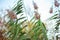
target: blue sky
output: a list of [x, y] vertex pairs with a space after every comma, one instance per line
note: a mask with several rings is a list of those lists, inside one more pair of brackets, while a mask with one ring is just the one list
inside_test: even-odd
[[11, 8], [16, 0], [0, 0], [0, 9], [7, 9]]
[[[49, 13], [49, 10], [52, 5], [54, 0], [34, 0], [38, 6], [39, 7], [38, 11], [41, 16], [41, 20], [43, 21], [50, 17], [51, 17], [52, 14]], [[14, 4], [16, 1], [17, 0], [0, 0], [0, 9], [7, 9], [12, 8]], [[26, 11], [31, 12], [29, 14], [30, 16], [34, 14], [33, 11], [34, 9], [33, 10], [32, 0], [24, 0], [25, 8], [27, 8]], [[32, 12], [33, 14], [31, 14]], [[30, 9], [29, 10], [29, 8], [30, 8]]]

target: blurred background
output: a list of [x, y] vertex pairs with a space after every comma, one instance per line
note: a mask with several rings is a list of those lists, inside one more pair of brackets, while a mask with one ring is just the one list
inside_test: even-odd
[[[60, 6], [57, 8], [57, 7], [55, 7], [54, 2], [55, 2], [55, 0], [22, 0], [22, 3], [23, 3], [23, 9], [22, 10], [23, 10], [23, 13], [22, 14], [24, 14], [24, 16], [26, 16], [26, 19], [28, 19], [28, 21], [30, 21], [34, 15], [36, 10], [34, 9], [34, 5], [33, 2], [35, 2], [38, 7], [38, 10], [37, 11], [40, 14], [40, 20], [44, 23], [45, 26], [46, 26], [46, 30], [47, 30], [47, 37], [48, 37], [48, 40], [56, 40], [56, 35], [60, 34], [60, 33], [58, 33], [56, 34], [56, 31], [55, 31], [56, 30], [55, 27], [57, 23], [56, 22], [57, 20], [49, 20], [50, 17], [52, 17], [53, 15], [58, 14], [59, 12], [55, 13], [56, 11], [59, 10]], [[6, 9], [12, 10], [15, 6], [18, 1], [18, 0], [0, 0], [0, 15], [3, 19], [4, 15], [6, 15], [7, 13]], [[53, 8], [53, 13], [51, 13], [49, 11], [51, 7]], [[17, 15], [17, 18], [20, 18], [20, 15]], [[60, 20], [58, 25], [60, 25]], [[57, 1], [60, 2], [60, 0]], [[55, 19], [55, 18], [52, 18]], [[9, 19], [8, 20], [6, 19], [8, 21]], [[60, 5], [60, 4], [59, 4]], [[24, 19], [23, 19], [24, 20]], [[28, 28], [27, 28], [28, 29]], [[59, 30], [60, 30], [60, 29]], [[59, 32], [60, 32], [60, 31]]]

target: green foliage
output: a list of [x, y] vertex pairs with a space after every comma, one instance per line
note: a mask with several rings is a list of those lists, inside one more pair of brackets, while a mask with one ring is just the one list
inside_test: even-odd
[[33, 28], [32, 27], [32, 31], [31, 29], [29, 33], [32, 33], [33, 32], [32, 36], [31, 34], [30, 37], [31, 35], [31, 40], [48, 40], [46, 33], [47, 33], [45, 26], [41, 21], [39, 18], [38, 22], [37, 20]]
[[13, 11], [16, 11], [16, 14], [19, 14], [23, 12], [22, 10], [23, 8], [22, 4], [23, 6], [22, 0], [18, 0], [17, 4], [13, 7]]
[[55, 29], [58, 30], [59, 29], [60, 21], [59, 14], [56, 14], [54, 15], [47, 20], [56, 20], [56, 24], [55, 27], [56, 25]]
[[[25, 19], [26, 17], [24, 17], [23, 15], [25, 14], [21, 14], [23, 12], [22, 9], [24, 8], [22, 7], [22, 0], [20, 0], [18, 1], [16, 6], [14, 6], [13, 11], [15, 11], [17, 15], [20, 15], [20, 18], [18, 18], [15, 21], [10, 19], [10, 20], [7, 25], [10, 25], [8, 26], [8, 32], [7, 32], [8, 38], [9, 40], [49, 40], [47, 39], [47, 35], [46, 34], [47, 34], [46, 28], [43, 22], [42, 23], [40, 19], [38, 19], [37, 21], [34, 19], [34, 17], [29, 22], [30, 23], [26, 22], [27, 21], [27, 19]], [[31, 27], [29, 28], [29, 31], [26, 30], [24, 32], [22, 32], [23, 29], [26, 29], [26, 27]], [[26, 22], [27, 25], [24, 24], [24, 26], [23, 25], [24, 22]], [[21, 14], [21, 15], [20, 14]], [[23, 16], [23, 17], [22, 16]], [[22, 21], [23, 20], [23, 21]], [[31, 23], [30, 22], [31, 22]], [[31, 28], [31, 29], [30, 29]]]
[[[22, 24], [27, 20], [23, 18], [25, 18], [26, 17], [21, 17], [24, 15], [20, 13], [24, 12], [22, 10], [23, 6], [22, 8], [22, 0], [19, 0], [15, 6], [14, 5], [13, 11], [15, 11], [17, 15], [21, 14], [20, 18], [16, 19], [16, 21], [10, 20], [8, 23], [9, 27], [8, 28], [8, 32], [7, 33], [9, 40], [20, 40], [21, 39], [22, 40], [22, 37], [25, 33], [21, 31], [26, 27], [22, 27], [21, 23]], [[21, 22], [22, 18], [24, 20]]]

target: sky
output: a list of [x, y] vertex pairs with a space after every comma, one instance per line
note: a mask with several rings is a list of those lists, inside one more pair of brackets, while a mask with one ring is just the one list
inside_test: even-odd
[[[49, 10], [52, 5], [54, 0], [34, 0], [34, 3], [35, 1], [38, 7], [39, 7], [38, 11], [41, 16], [41, 20], [43, 21], [50, 17], [51, 17], [52, 14], [49, 13]], [[32, 0], [23, 0], [25, 8], [27, 9], [25, 10], [28, 17], [30, 20], [31, 16], [35, 15], [34, 14], [34, 11], [32, 3]], [[0, 9], [9, 9], [13, 7], [14, 3], [16, 3], [16, 0], [0, 0]], [[29, 13], [29, 14], [28, 15], [28, 13]]]
[[[37, 4], [38, 8], [39, 6], [38, 11], [41, 16], [41, 20], [44, 21], [48, 18], [52, 16], [54, 14], [50, 14], [49, 11], [54, 2], [54, 0], [35, 0], [33, 1]], [[25, 7], [27, 11], [26, 13], [29, 14], [28, 16], [29, 20], [34, 14], [34, 11], [32, 3], [32, 0], [28, 0], [30, 1], [26, 0], [24, 1]], [[29, 16], [30, 14], [30, 18]]]
[[0, 0], [0, 9], [8, 9], [12, 7], [16, 0]]

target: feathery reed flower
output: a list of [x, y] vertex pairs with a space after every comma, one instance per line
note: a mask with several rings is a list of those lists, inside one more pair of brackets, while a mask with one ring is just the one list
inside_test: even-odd
[[36, 10], [35, 12], [35, 17], [36, 19], [40, 19], [40, 15]]
[[0, 25], [2, 28], [3, 25], [2, 18], [0, 18]]
[[37, 4], [33, 1], [33, 3], [34, 9], [38, 9], [38, 8]]
[[17, 19], [17, 16], [13, 11], [7, 10], [8, 14], [11, 19]]
[[53, 8], [51, 7], [49, 11], [49, 13], [53, 13]]
[[59, 4], [57, 0], [53, 0], [56, 1], [54, 3], [55, 7], [59, 7]]

